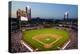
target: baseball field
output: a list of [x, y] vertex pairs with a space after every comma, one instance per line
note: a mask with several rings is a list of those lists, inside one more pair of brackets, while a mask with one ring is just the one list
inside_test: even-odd
[[59, 29], [49, 28], [45, 28], [43, 29], [38, 29], [34, 30], [24, 31], [23, 34], [22, 40], [24, 41], [29, 45], [31, 45], [29, 46], [35, 50], [35, 49], [39, 49], [37, 50], [40, 51], [53, 50], [58, 50], [59, 49], [68, 41], [69, 37], [69, 33], [67, 31]]

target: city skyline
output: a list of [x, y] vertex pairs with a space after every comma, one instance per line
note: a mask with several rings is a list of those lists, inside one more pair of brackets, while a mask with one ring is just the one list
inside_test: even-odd
[[11, 13], [12, 11], [11, 16], [15, 18], [16, 18], [16, 11], [19, 9], [25, 10], [26, 7], [29, 6], [31, 7], [31, 16], [32, 18], [37, 17], [43, 18], [47, 18], [60, 19], [64, 18], [65, 11], [66, 12], [70, 13], [69, 14], [69, 18], [77, 18], [78, 16], [78, 6], [76, 5], [70, 5], [66, 4], [68, 5], [62, 4], [57, 4], [45, 3], [41, 3], [27, 2], [22, 2], [16, 1], [12, 1], [12, 7], [11, 5], [12, 9]]

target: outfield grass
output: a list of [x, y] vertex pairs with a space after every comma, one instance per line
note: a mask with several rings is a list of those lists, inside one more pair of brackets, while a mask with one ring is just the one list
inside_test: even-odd
[[[57, 29], [49, 28], [45, 28], [43, 29], [39, 29], [26, 31], [23, 32], [23, 40], [35, 49], [37, 48], [42, 51], [49, 50], [54, 50], [59, 49], [56, 47], [60, 47], [69, 39], [69, 35], [67, 31]], [[37, 41], [31, 38], [40, 34], [54, 34], [52, 35], [56, 34], [62, 36], [62, 38], [57, 41], [52, 47], [47, 49], [43, 47], [43, 44], [42, 44]], [[51, 38], [49, 37], [50, 40], [48, 42], [47, 38], [48, 40], [48, 37], [44, 38], [46, 39], [40, 40], [45, 43], [50, 43], [56, 40], [56, 39]]]

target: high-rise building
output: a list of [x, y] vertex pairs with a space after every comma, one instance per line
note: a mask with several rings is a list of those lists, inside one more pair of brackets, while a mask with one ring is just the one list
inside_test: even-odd
[[21, 19], [24, 20], [22, 19], [27, 20], [31, 20], [31, 10], [30, 6], [27, 6], [26, 8], [26, 12], [25, 10], [18, 9], [16, 13], [17, 17], [17, 18], [21, 20]]
[[18, 19], [19, 18], [21, 17], [21, 10], [19, 8], [16, 13]]
[[27, 15], [26, 11], [22, 10], [21, 12], [21, 16], [26, 17], [28, 16], [25, 15]]

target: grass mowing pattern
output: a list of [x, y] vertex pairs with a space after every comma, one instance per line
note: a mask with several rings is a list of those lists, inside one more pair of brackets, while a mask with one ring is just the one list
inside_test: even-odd
[[[36, 49], [37, 48], [42, 51], [49, 50], [56, 50], [58, 48], [56, 47], [61, 47], [61, 45], [67, 41], [69, 37], [68, 36], [68, 32], [63, 30], [56, 29], [50, 28], [43, 28], [45, 29], [40, 29], [27, 31], [23, 32], [23, 40], [27, 43], [29, 43], [32, 47]], [[62, 38], [56, 42], [56, 44], [52, 45], [54, 46], [48, 49], [45, 49], [42, 44], [32, 39], [33, 36], [39, 35], [40, 34], [56, 34], [62, 36]], [[48, 41], [44, 40], [43, 41], [43, 42], [48, 43], [50, 43]], [[53, 41], [52, 39], [50, 42]]]

